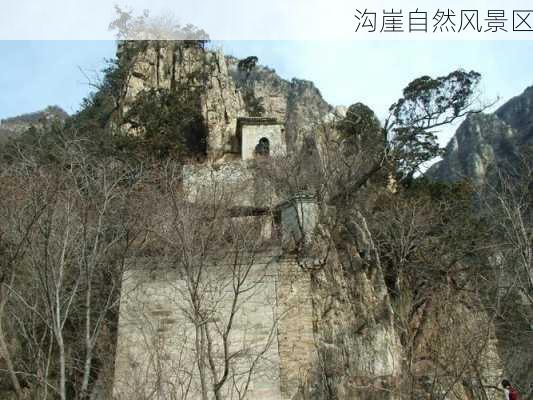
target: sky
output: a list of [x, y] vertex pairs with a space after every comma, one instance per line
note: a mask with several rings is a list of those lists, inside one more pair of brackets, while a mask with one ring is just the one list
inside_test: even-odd
[[[389, 106], [401, 96], [402, 89], [412, 80], [423, 75], [440, 76], [459, 68], [479, 71], [482, 75], [482, 93], [486, 102], [498, 101], [496, 106], [519, 94], [527, 87], [533, 85], [533, 41], [371, 41], [325, 40], [321, 41], [213, 41], [210, 45], [214, 47], [222, 47], [225, 53], [241, 58], [253, 55], [258, 57], [260, 63], [273, 68], [285, 79], [299, 78], [313, 81], [330, 104], [347, 106], [356, 102], [363, 102], [372, 108], [380, 118], [384, 117]], [[58, 105], [70, 114], [78, 110], [82, 99], [94, 89], [90, 84], [97, 81], [107, 60], [114, 57], [116, 45], [112, 40], [95, 41], [0, 41], [0, 119], [42, 109], [49, 105]], [[444, 145], [454, 132], [449, 128], [440, 134], [440, 141]]]
[[[129, 0], [3, 0], [0, 15], [0, 39], [95, 39], [114, 38], [114, 32], [109, 30], [109, 24], [116, 18], [115, 5], [139, 15], [145, 10], [149, 10], [151, 16], [157, 16], [160, 21], [176, 20], [183, 24], [190, 23], [205, 30], [211, 38], [229, 40], [250, 40], [345, 39], [381, 37], [435, 38], [440, 37], [461, 39], [470, 38], [510, 38], [514, 40], [520, 38], [531, 40], [531, 32], [515, 31], [513, 27], [514, 10], [531, 10], [531, 0], [334, 0]], [[430, 24], [439, 10], [453, 10], [456, 24], [461, 24], [462, 10], [476, 10], [482, 23], [490, 10], [503, 10], [507, 19], [507, 31], [492, 32], [484, 30], [466, 29], [459, 35], [455, 32], [409, 33], [391, 35], [378, 29], [367, 35], [364, 29], [356, 31], [357, 21], [354, 17], [358, 9], [377, 14], [379, 23], [382, 11], [402, 11], [406, 17], [411, 11], [427, 12]], [[533, 15], [528, 15], [528, 22], [533, 23]]]

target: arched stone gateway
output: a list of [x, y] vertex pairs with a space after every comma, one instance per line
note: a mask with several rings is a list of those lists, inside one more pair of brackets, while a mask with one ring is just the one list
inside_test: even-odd
[[236, 135], [240, 144], [241, 160], [247, 160], [252, 159], [259, 155], [282, 155], [286, 154], [286, 146], [284, 134], [284, 126], [275, 119], [271, 118], [246, 117], [248, 118], [238, 118]]
[[261, 138], [256, 146], [255, 150], [255, 154], [258, 156], [269, 156], [270, 154], [270, 142], [267, 138], [263, 137], [264, 138]]

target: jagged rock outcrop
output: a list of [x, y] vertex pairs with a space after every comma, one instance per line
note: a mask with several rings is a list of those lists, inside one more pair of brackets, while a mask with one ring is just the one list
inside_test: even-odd
[[320, 92], [312, 82], [298, 79], [286, 80], [279, 77], [274, 70], [263, 66], [258, 66], [250, 72], [238, 71], [238, 60], [232, 57], [227, 58], [230, 68], [230, 72], [240, 91], [245, 94], [244, 99], [250, 103], [255, 99], [261, 105], [263, 114], [274, 117], [283, 122], [286, 128], [286, 141], [289, 151], [300, 148], [305, 137], [314, 133], [316, 126], [331, 115], [339, 112], [326, 102], [322, 97]]
[[311, 273], [312, 294], [315, 322], [315, 343], [318, 355], [317, 365], [320, 376], [315, 381], [316, 387], [314, 398], [349, 399], [396, 399], [400, 397], [396, 390], [400, 379], [402, 368], [402, 348], [394, 326], [392, 308], [383, 277], [381, 266], [363, 217], [357, 213], [346, 225], [340, 225], [336, 231], [332, 232], [332, 238], [337, 245], [324, 267]]
[[[241, 117], [256, 117], [267, 116], [285, 124], [286, 143], [289, 151], [301, 146], [304, 137], [314, 132], [316, 125], [338, 112], [323, 99], [319, 91], [312, 82], [295, 79], [288, 81], [280, 77], [270, 68], [257, 66], [250, 71], [239, 70], [237, 58], [224, 56], [221, 51], [207, 50], [200, 46], [187, 46], [179, 45], [173, 42], [154, 45], [148, 45], [135, 55], [125, 93], [122, 111], [126, 111], [141, 90], [153, 88], [171, 88], [180, 80], [189, 79], [197, 84], [202, 97], [202, 114], [209, 132], [208, 146], [210, 159], [216, 160], [231, 152], [235, 138], [237, 119]], [[119, 57], [125, 52], [119, 49]]]
[[[179, 83], [186, 82], [200, 92], [202, 108], [202, 114], [209, 133], [208, 140], [208, 147], [213, 158], [219, 158], [227, 150], [225, 146], [230, 144], [230, 139], [236, 130], [237, 117], [242, 116], [244, 107], [242, 98], [237, 90], [233, 81], [229, 75], [225, 58], [221, 52], [207, 51], [201, 46], [185, 46], [175, 42], [167, 42], [154, 44], [147, 43], [137, 50], [131, 61], [130, 73], [127, 82], [123, 102], [123, 113], [126, 113], [130, 106], [134, 101], [139, 92], [150, 89], [172, 89]], [[119, 59], [125, 57], [126, 51], [123, 47], [119, 47], [118, 55]]]
[[481, 184], [485, 182], [490, 168], [503, 163], [512, 163], [519, 152], [527, 145], [533, 143], [533, 86], [528, 88], [520, 95], [513, 98], [503, 105], [494, 114], [474, 114], [468, 117], [461, 125], [447, 146], [443, 160], [431, 167], [426, 174], [433, 179], [440, 180], [454, 181], [466, 178], [470, 178], [474, 183]]

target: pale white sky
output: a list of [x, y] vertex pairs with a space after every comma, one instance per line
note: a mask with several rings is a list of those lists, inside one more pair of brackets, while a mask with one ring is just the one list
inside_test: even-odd
[[[513, 10], [532, 9], [530, 0], [343, 0], [141, 0], [3, 0], [0, 15], [0, 39], [81, 39], [88, 40], [113, 38], [107, 27], [114, 16], [114, 4], [131, 8], [139, 13], [144, 9], [149, 9], [153, 15], [171, 16], [183, 23], [191, 23], [206, 30], [214, 40], [269, 40], [366, 39], [379, 36], [396, 39], [405, 37], [428, 38], [442, 37], [447, 39], [484, 38], [510, 39], [515, 40], [519, 38], [531, 39], [531, 32], [493, 33], [463, 31], [460, 35], [449, 33], [430, 35], [423, 34], [395, 35], [374, 33], [367, 35], [355, 31], [356, 21], [354, 17], [357, 9], [380, 13], [384, 10], [402, 11], [405, 15], [417, 9], [428, 13], [429, 19], [439, 10], [453, 10], [458, 17], [462, 10], [477, 10], [481, 19], [487, 17], [489, 10], [503, 9], [507, 18], [512, 19]], [[533, 25], [533, 15], [529, 21]]]

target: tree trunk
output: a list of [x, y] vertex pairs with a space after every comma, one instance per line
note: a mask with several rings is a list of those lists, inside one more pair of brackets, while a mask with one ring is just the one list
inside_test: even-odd
[[[5, 286], [2, 284], [0, 287], [0, 353], [5, 360], [9, 376], [15, 392], [18, 399], [22, 399], [23, 394], [21, 388], [20, 383], [16, 374], [7, 343], [6, 344], [5, 333], [3, 327], [3, 319], [5, 307], [7, 300], [7, 295]], [[13, 275], [11, 278], [11, 284], [13, 281]]]
[[23, 395], [19, 380], [16, 374], [14, 367], [5, 338], [3, 327], [1, 313], [0, 315], [0, 353], [4, 359], [6, 363], [7, 368], [17, 399], [22, 399]]
[[59, 394], [61, 400], [66, 400], [66, 371], [65, 352], [63, 339], [61, 331], [57, 336], [57, 342], [59, 350], [60, 377]]
[[202, 396], [202, 400], [208, 400], [208, 392], [206, 380], [205, 375], [206, 370], [204, 354], [204, 336], [201, 328], [197, 323], [196, 328], [196, 335], [195, 340], [197, 361], [200, 379], [201, 385]]

